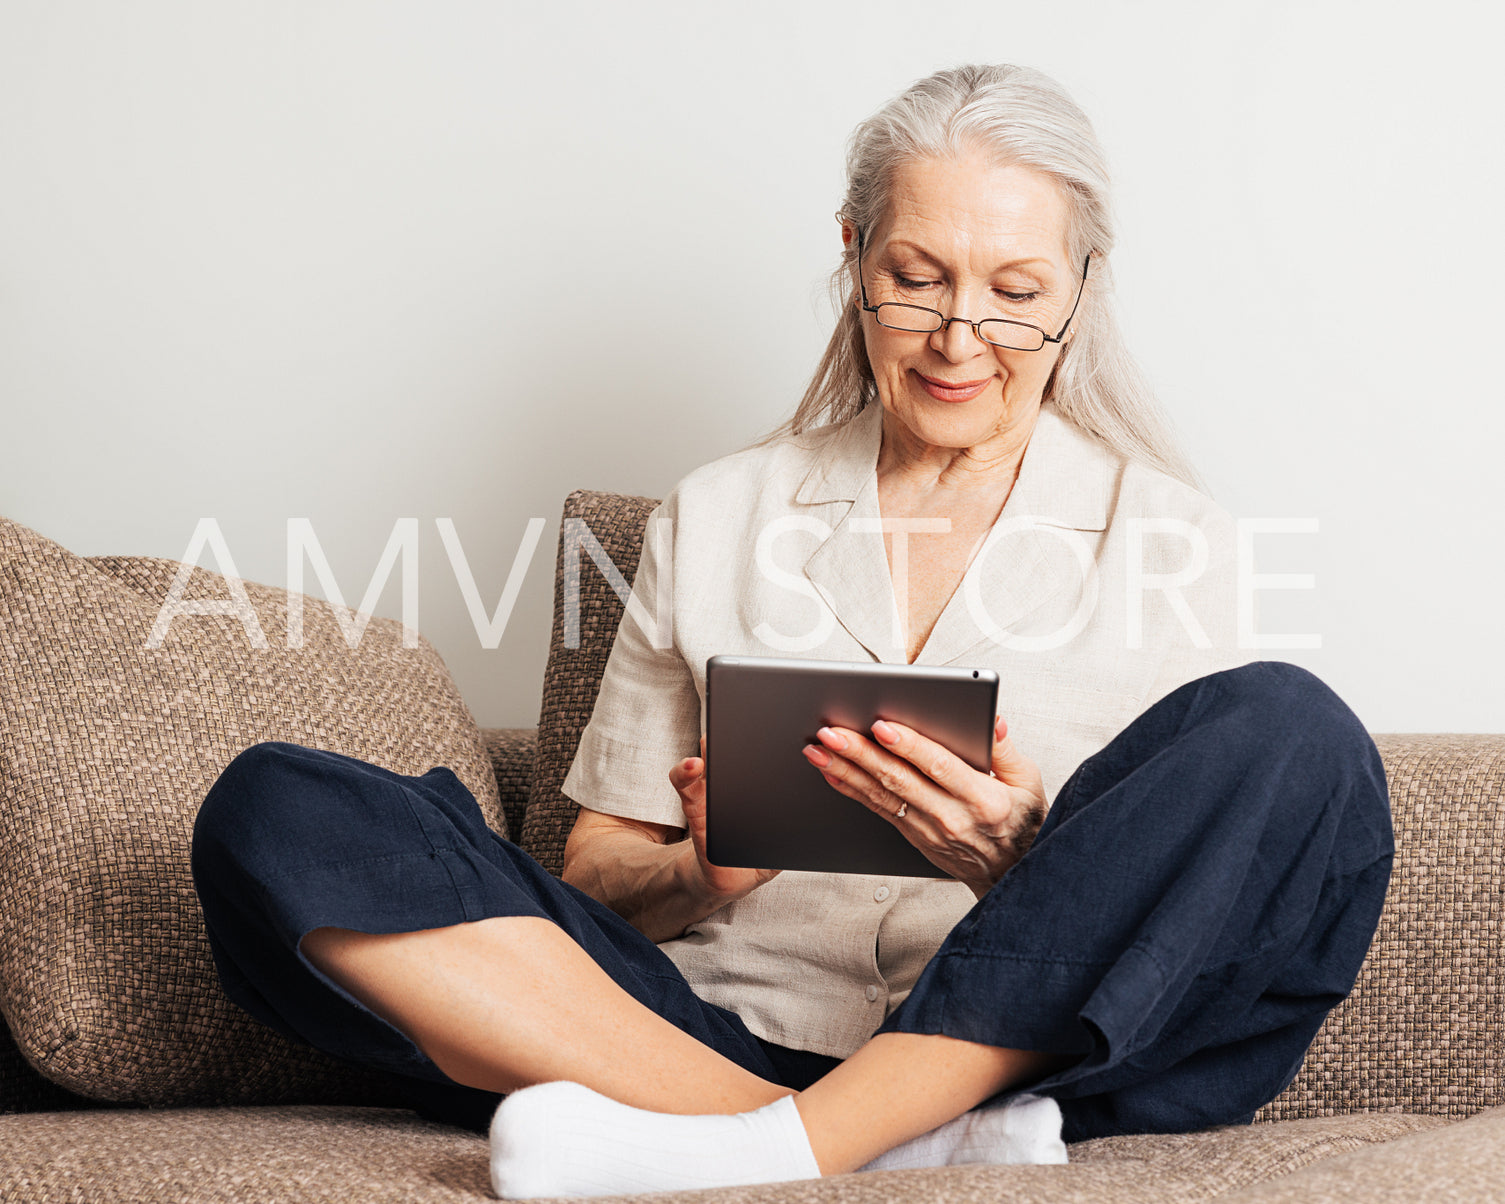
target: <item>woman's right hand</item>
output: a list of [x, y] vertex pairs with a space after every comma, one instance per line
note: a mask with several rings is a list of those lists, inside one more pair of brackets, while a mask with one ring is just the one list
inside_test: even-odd
[[706, 742], [703, 735], [700, 741], [701, 756], [684, 759], [671, 768], [669, 778], [681, 799], [696, 863], [692, 872], [698, 875], [700, 881], [693, 885], [701, 888], [708, 900], [717, 901], [717, 906], [744, 896], [779, 874], [780, 870], [717, 866], [708, 861], [706, 851], [706, 809], [705, 760]]

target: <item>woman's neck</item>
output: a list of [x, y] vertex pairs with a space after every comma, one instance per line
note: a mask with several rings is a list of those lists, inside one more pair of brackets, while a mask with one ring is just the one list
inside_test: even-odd
[[992, 509], [995, 515], [1012, 489], [1038, 415], [1038, 408], [1027, 422], [1020, 422], [973, 446], [958, 448], [933, 445], [919, 439], [908, 425], [885, 409], [877, 469], [880, 488], [886, 497], [908, 499], [924, 511], [934, 502], [946, 501], [969, 510]]

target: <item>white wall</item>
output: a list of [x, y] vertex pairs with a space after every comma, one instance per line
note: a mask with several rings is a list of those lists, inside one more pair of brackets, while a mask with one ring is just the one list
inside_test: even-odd
[[[1264, 629], [1320, 633], [1320, 650], [1279, 653], [1321, 673], [1375, 730], [1504, 730], [1502, 388], [1485, 350], [1501, 338], [1501, 88], [1484, 4], [945, 3], [553, 4], [437, 0], [5, 0], [0, 18], [0, 511], [79, 552], [182, 556], [200, 517], [216, 517], [242, 576], [284, 584], [287, 518], [310, 518], [348, 602], [358, 602], [396, 519], [421, 520], [420, 619], [483, 725], [535, 722], [548, 632], [558, 507], [576, 486], [662, 495], [680, 475], [774, 425], [795, 403], [831, 324], [822, 284], [835, 259], [843, 142], [855, 123], [914, 78], [962, 61], [1023, 61], [1057, 76], [1092, 114], [1117, 171], [1122, 232], [1116, 272], [1128, 333], [1220, 501], [1239, 516], [1316, 517], [1319, 534], [1262, 539], [1260, 570], [1316, 574], [1315, 591], [1264, 596]], [[433, 522], [453, 518], [487, 607], [495, 605], [530, 516], [550, 522], [499, 648], [481, 649]], [[587, 325], [612, 302], [629, 306], [609, 328]], [[395, 576], [377, 611], [400, 613]]]

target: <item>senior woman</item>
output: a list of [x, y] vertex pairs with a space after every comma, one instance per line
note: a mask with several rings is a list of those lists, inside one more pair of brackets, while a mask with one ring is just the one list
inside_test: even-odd
[[[221, 976], [232, 999], [286, 1034], [399, 1076], [427, 1112], [491, 1126], [494, 1186], [503, 1196], [582, 1194], [792, 1179], [872, 1167], [1065, 1158], [1062, 1140], [1243, 1122], [1289, 1083], [1326, 1012], [1349, 992], [1379, 916], [1393, 852], [1383, 767], [1362, 725], [1330, 689], [1296, 666], [1253, 660], [1240, 649], [1234, 524], [1201, 492], [1119, 342], [1109, 301], [1111, 230], [1103, 159], [1086, 117], [1051, 79], [1002, 65], [941, 71], [896, 97], [853, 135], [841, 223], [840, 322], [802, 406], [773, 437], [690, 473], [651, 517], [634, 591], [671, 608], [672, 640], [660, 641], [625, 615], [564, 792], [581, 804], [561, 883], [485, 827], [473, 799], [447, 769], [412, 778], [294, 744], [258, 744], [233, 761], [206, 797], [195, 832], [194, 871]], [[726, 652], [997, 667], [1003, 695], [989, 774], [899, 724], [822, 731], [804, 755], [833, 788], [891, 821], [949, 879], [904, 879], [723, 868], [705, 859], [704, 660]]]

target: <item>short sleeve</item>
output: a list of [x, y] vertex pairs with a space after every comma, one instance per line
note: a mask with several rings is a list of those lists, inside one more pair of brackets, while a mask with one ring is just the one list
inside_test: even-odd
[[642, 552], [631, 590], [651, 628], [646, 632], [629, 606], [624, 612], [608, 659], [594, 707], [561, 790], [582, 807], [608, 814], [684, 828], [685, 820], [680, 800], [667, 775], [676, 760], [698, 754], [701, 725], [701, 699], [688, 665], [673, 640], [658, 648], [658, 600], [660, 573], [672, 576], [675, 493], [648, 515]]
[[[1189, 635], [1185, 620], [1178, 612], [1166, 623], [1160, 643], [1162, 651], [1142, 706], [1146, 708], [1180, 686], [1205, 675], [1242, 665], [1257, 658], [1251, 650], [1240, 647], [1238, 613], [1240, 583], [1237, 525], [1226, 510], [1209, 502], [1203, 513], [1190, 521], [1206, 542], [1208, 560], [1204, 571], [1193, 581], [1178, 589], [1189, 613], [1205, 637], [1205, 647]], [[1184, 556], [1185, 543], [1180, 544], [1180, 556]]]

